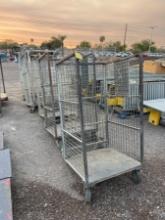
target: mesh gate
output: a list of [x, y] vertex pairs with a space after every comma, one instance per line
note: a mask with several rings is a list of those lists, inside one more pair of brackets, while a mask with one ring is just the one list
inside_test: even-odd
[[[137, 108], [132, 111], [126, 119], [122, 118], [123, 108], [122, 106], [123, 98], [130, 96], [128, 88], [129, 88], [130, 81], [128, 72], [129, 60], [125, 60], [114, 63], [108, 63], [97, 61], [93, 55], [83, 56], [82, 54], [76, 53], [69, 56], [56, 63], [56, 70], [58, 81], [58, 90], [60, 107], [62, 136], [63, 142], [62, 151], [64, 159], [71, 167], [83, 180], [85, 188], [85, 197], [87, 201], [91, 199], [91, 194], [90, 187], [97, 183], [121, 174], [132, 171], [136, 171], [140, 169], [143, 156], [143, 143], [142, 120], [142, 76], [137, 75], [138, 79], [136, 82], [140, 92], [136, 95], [137, 101]], [[112, 69], [113, 68], [115, 80], [110, 79]], [[101, 107], [100, 102], [104, 102], [104, 108]]]
[[40, 102], [39, 109], [40, 115], [44, 118], [45, 126], [46, 130], [54, 137], [56, 138], [60, 137], [60, 128], [59, 123], [60, 125], [59, 105], [58, 98], [57, 83], [55, 71], [55, 64], [54, 55], [51, 56], [50, 54], [46, 54], [39, 60], [40, 66], [41, 88], [42, 92], [40, 96]]
[[38, 58], [40, 55], [40, 51], [36, 51], [22, 50], [19, 56], [19, 66], [20, 78], [23, 96], [23, 100], [24, 100], [27, 106], [31, 107], [31, 109], [33, 112], [38, 105], [38, 98], [40, 87], [40, 80], [39, 67]]

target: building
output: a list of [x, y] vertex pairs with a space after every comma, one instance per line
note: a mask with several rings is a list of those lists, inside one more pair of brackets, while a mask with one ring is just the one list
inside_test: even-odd
[[149, 60], [144, 62], [144, 72], [155, 73], [162, 74], [160, 73], [165, 74], [165, 59], [160, 59], [158, 60]]

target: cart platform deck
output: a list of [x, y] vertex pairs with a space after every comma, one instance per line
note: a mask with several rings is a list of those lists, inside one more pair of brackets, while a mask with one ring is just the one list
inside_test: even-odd
[[[118, 152], [118, 151], [111, 148], [105, 148], [103, 149], [99, 149], [88, 152], [87, 155], [88, 161], [90, 161], [90, 163], [88, 163], [88, 170], [89, 176], [88, 180], [90, 185], [94, 185], [95, 184], [111, 178], [131, 171], [140, 169], [142, 164], [138, 161], [130, 157], [125, 154]], [[79, 166], [81, 159], [82, 161], [82, 156], [81, 154], [77, 154], [77, 155], [66, 160], [66, 161], [82, 179], [84, 182], [85, 180], [84, 172], [84, 168], [83, 166]]]

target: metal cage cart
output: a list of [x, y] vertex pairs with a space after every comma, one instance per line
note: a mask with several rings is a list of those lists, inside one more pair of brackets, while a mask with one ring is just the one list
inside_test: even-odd
[[56, 60], [54, 54], [52, 57], [51, 55], [47, 53], [39, 60], [40, 72], [41, 83], [42, 95], [39, 99], [40, 99], [39, 110], [41, 116], [43, 116], [45, 127], [46, 130], [57, 140], [61, 137], [60, 126], [60, 122], [59, 105], [58, 96], [57, 83], [55, 69], [55, 64]]
[[21, 82], [23, 96], [23, 100], [24, 100], [27, 106], [31, 107], [31, 110], [34, 111], [37, 106], [37, 87], [36, 89], [37, 81], [39, 78], [38, 65], [37, 58], [39, 54], [37, 51], [34, 51], [26, 50], [25, 49], [20, 52], [19, 61], [20, 80]]
[[[1, 93], [2, 88], [1, 81], [2, 83], [1, 74], [0, 77], [0, 117], [2, 113], [2, 106]], [[0, 59], [0, 66], [1, 64], [1, 57]], [[1, 72], [2, 74], [2, 71]]]
[[[22, 49], [21, 53], [20, 51], [19, 61], [20, 79], [22, 87], [23, 97], [24, 100], [27, 106], [31, 107], [31, 110], [34, 111], [38, 106], [39, 104], [39, 107], [42, 106], [42, 96], [41, 83], [40, 72], [41, 70], [39, 60], [40, 62], [40, 58], [42, 58], [45, 53], [45, 50], [32, 50]], [[54, 54], [54, 51], [47, 51], [47, 53], [51, 53]], [[39, 109], [39, 114], [41, 113], [40, 110], [42, 109]]]
[[5, 84], [4, 75], [2, 63], [1, 56], [0, 59], [0, 116], [2, 112], [2, 105], [3, 101], [7, 101], [8, 100], [8, 96], [7, 96]]
[[[144, 100], [149, 100], [159, 98], [164, 98], [165, 96], [165, 74], [160, 74], [144, 73], [143, 80], [143, 88], [144, 86], [143, 92]], [[136, 78], [134, 77], [133, 79], [134, 83], [132, 83], [132, 87], [131, 94], [134, 95], [138, 94], [138, 86], [137, 88], [135, 81], [136, 83]], [[135, 68], [137, 67], [136, 65], [132, 67], [132, 69], [135, 75], [136, 71]]]
[[[39, 116], [43, 118], [45, 117], [44, 110], [44, 96], [46, 99], [44, 92], [44, 84], [48, 83], [48, 68], [47, 53], [45, 53], [38, 59], [39, 69], [40, 81], [38, 87], [38, 92], [37, 96], [38, 104], [38, 112]], [[46, 83], [45, 81], [46, 79]]]
[[22, 88], [23, 98], [24, 102], [25, 100], [26, 105], [33, 108], [34, 107], [33, 102], [32, 92], [31, 85], [31, 81], [29, 73], [29, 67], [30, 59], [28, 55], [26, 50], [22, 50], [19, 55], [19, 65], [20, 79]]
[[[130, 58], [129, 62], [127, 64], [127, 74], [127, 78], [128, 84], [127, 82], [128, 90], [128, 94], [116, 97], [113, 100], [112, 98], [108, 99], [108, 106], [110, 107], [115, 105], [119, 105], [122, 107], [123, 111], [123, 116], [125, 111], [125, 115], [129, 114], [129, 112], [135, 110], [133, 111], [138, 110], [139, 106], [138, 104], [139, 88], [138, 76], [139, 74], [139, 65], [137, 65], [135, 60], [134, 58]], [[165, 96], [165, 77], [162, 73], [161, 75], [155, 74], [145, 73], [143, 79], [143, 85], [144, 87], [143, 92], [144, 100], [149, 100], [157, 98], [164, 98]], [[117, 74], [113, 74], [117, 71], [115, 70], [116, 66], [117, 65], [113, 64], [114, 65], [113, 70], [111, 76], [112, 77], [108, 77], [109, 79], [108, 86], [112, 92], [114, 91], [115, 79], [116, 81]], [[117, 68], [119, 72], [119, 68], [117, 67]]]
[[1, 94], [1, 78], [0, 81], [0, 117], [2, 113], [2, 107]]
[[[109, 72], [108, 63], [97, 61], [93, 55], [84, 56], [78, 52], [63, 59], [56, 64], [56, 69], [58, 81], [58, 89], [60, 109], [62, 138], [63, 143], [62, 148], [62, 155], [67, 164], [77, 173], [84, 183], [85, 195], [85, 201], [91, 201], [91, 187], [100, 182], [125, 173], [132, 172], [132, 178], [138, 182], [139, 178], [138, 172], [141, 168], [143, 157], [143, 122], [142, 115], [143, 103], [142, 96], [143, 92], [142, 81], [142, 64], [139, 64], [139, 71], [138, 78], [139, 92], [138, 96], [139, 104], [139, 112], [132, 111], [132, 114], [125, 120], [121, 119], [117, 114], [123, 109], [116, 105], [109, 113], [107, 103], [104, 109], [100, 109], [98, 102], [98, 92], [100, 95], [100, 99], [104, 99], [106, 104], [110, 95], [113, 99], [124, 96], [128, 96], [128, 70], [127, 68], [129, 60], [126, 60], [114, 63], [115, 67], [115, 78], [113, 91], [108, 86], [109, 78], [108, 80]], [[99, 77], [102, 76], [104, 80], [100, 82]]]

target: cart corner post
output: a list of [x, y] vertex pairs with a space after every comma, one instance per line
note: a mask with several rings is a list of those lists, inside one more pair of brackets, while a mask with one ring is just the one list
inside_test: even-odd
[[85, 198], [88, 203], [90, 199], [91, 201], [91, 194], [89, 185], [89, 181], [88, 176], [89, 178], [88, 171], [88, 165], [87, 154], [86, 143], [84, 133], [85, 135], [84, 124], [83, 106], [82, 91], [81, 79], [80, 72], [80, 59], [78, 58], [76, 58], [76, 66], [77, 84], [78, 98], [79, 103], [80, 119], [81, 128], [82, 144], [82, 149], [84, 164], [85, 184], [84, 182]]
[[144, 58], [142, 54], [140, 54], [139, 57], [139, 87], [140, 103], [140, 123], [141, 127], [140, 132], [140, 148], [141, 150], [140, 157], [142, 163], [144, 159], [144, 124], [143, 109], [143, 100], [144, 102], [143, 97], [143, 74], [144, 74], [143, 70]]

